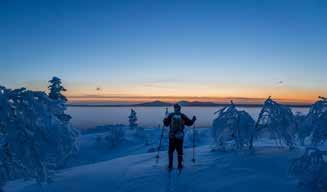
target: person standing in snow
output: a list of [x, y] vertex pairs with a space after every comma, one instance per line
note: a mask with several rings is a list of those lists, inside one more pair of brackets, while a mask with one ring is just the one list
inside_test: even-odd
[[169, 162], [168, 169], [172, 170], [173, 166], [173, 154], [175, 150], [177, 151], [178, 163], [178, 168], [181, 169], [183, 168], [183, 150], [184, 130], [184, 126], [192, 126], [196, 120], [196, 116], [193, 116], [192, 120], [188, 118], [185, 114], [181, 113], [181, 107], [179, 104], [175, 104], [174, 107], [174, 112], [169, 114], [163, 121], [164, 125], [165, 126], [169, 126], [169, 147], [168, 152]]

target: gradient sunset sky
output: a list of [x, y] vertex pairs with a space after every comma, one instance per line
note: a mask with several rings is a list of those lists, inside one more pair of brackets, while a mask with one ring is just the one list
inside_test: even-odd
[[189, 100], [221, 101], [236, 97], [240, 101], [256, 102], [270, 95], [285, 101], [310, 102], [316, 99], [319, 95], [327, 96], [327, 0], [258, 0], [190, 1], [124, 0], [110, 1], [92, 0], [39, 1], [33, 0], [0, 0], [0, 84], [9, 88], [27, 87], [36, 90], [46, 90], [48, 80], [53, 76], [59, 76], [68, 90], [66, 94], [71, 101], [126, 102], [137, 102], [157, 99], [171, 101], [184, 99]]

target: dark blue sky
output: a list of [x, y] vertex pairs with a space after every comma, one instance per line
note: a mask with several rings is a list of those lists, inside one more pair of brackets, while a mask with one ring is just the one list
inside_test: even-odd
[[[27, 86], [34, 89], [45, 89], [46, 83], [53, 75], [61, 77], [69, 90], [68, 95], [83, 96], [89, 95], [106, 96], [192, 96], [225, 97], [230, 96], [241, 97], [264, 97], [271, 95], [282, 98], [312, 99], [321, 94], [327, 94], [327, 63], [327, 1], [278, 0], [218, 1], [157, 1], [153, 0], [125, 1], [76, 0], [56, 1], [31, 1], [0, 0], [0, 20], [1, 24], [0, 35], [0, 84], [13, 88], [23, 86]], [[96, 87], [100, 87], [102, 91], [96, 91]]]

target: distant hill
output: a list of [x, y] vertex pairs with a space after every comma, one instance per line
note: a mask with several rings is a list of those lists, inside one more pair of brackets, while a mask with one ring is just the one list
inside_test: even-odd
[[[192, 102], [186, 101], [180, 101], [176, 103], [180, 104], [182, 106], [219, 106], [219, 104], [211, 102], [202, 102], [196, 101]], [[152, 102], [148, 102], [137, 104], [132, 105], [134, 106], [172, 106], [173, 104], [173, 103], [158, 101], [154, 101]]]
[[[173, 105], [174, 103], [165, 102], [157, 100], [155, 101], [142, 103], [136, 104], [115, 105], [111, 104], [68, 104], [68, 106], [83, 107], [168, 107]], [[182, 106], [202, 107], [216, 107], [229, 105], [229, 103], [218, 103], [210, 102], [192, 101], [192, 102], [181, 100], [183, 101], [176, 102]], [[239, 107], [262, 107], [262, 104], [241, 104], [243, 103], [237, 104], [238, 103], [234, 104]], [[310, 105], [293, 104], [289, 104], [285, 106], [294, 107], [309, 107]]]
[[185, 101], [178, 101], [180, 102], [176, 102], [182, 106], [217, 106], [222, 105], [217, 103], [211, 102], [205, 102], [195, 101], [191, 102]]
[[148, 102], [137, 104], [132, 105], [134, 106], [172, 106], [173, 104], [171, 103], [159, 101], [157, 100], [158, 101]]
[[[230, 104], [228, 103], [218, 103], [210, 102], [192, 101], [193, 102], [183, 100], [182, 101], [176, 102], [182, 106], [202, 107], [217, 107], [226, 106]], [[160, 101], [152, 101], [154, 102], [149, 102], [137, 104], [131, 105], [134, 106], [171, 106], [175, 103], [164, 102]], [[262, 104], [252, 104], [236, 103], [235, 105], [239, 107], [261, 107], [264, 105]], [[292, 104], [286, 104], [286, 106], [291, 107], [309, 107], [310, 105]]]

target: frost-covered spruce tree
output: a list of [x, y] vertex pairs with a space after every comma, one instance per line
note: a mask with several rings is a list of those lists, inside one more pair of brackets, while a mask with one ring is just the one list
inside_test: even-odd
[[[294, 116], [290, 108], [280, 104], [276, 102], [269, 97], [264, 103], [263, 107], [259, 114], [257, 121], [255, 125], [256, 133], [260, 133], [263, 134], [268, 133], [271, 137], [275, 139], [278, 144], [281, 145], [286, 144], [290, 149], [294, 147], [294, 131], [296, 127]], [[250, 147], [251, 149], [253, 146], [253, 139], [252, 139]]]
[[57, 145], [56, 152], [57, 153], [56, 160], [56, 164], [57, 168], [64, 166], [68, 159], [74, 156], [79, 150], [79, 146], [78, 139], [79, 133], [76, 129], [72, 128], [70, 121], [71, 116], [65, 113], [66, 107], [67, 98], [61, 93], [67, 90], [63, 87], [60, 78], [54, 77], [49, 81], [50, 85], [48, 86], [49, 90], [49, 98], [51, 99], [51, 103], [49, 105], [49, 109], [56, 118], [51, 119], [55, 125], [55, 129], [50, 129], [50, 131], [54, 131], [52, 134], [59, 136], [54, 140]]
[[129, 121], [129, 125], [130, 129], [134, 129], [138, 126], [137, 122], [137, 118], [136, 113], [134, 109], [131, 109], [130, 115], [128, 117]]
[[215, 143], [217, 147], [224, 149], [227, 142], [233, 141], [237, 149], [241, 148], [245, 145], [249, 145], [251, 138], [254, 134], [254, 121], [250, 115], [246, 112], [237, 110], [233, 102], [231, 100], [231, 104], [215, 112], [217, 115], [213, 122], [212, 130], [212, 134]]
[[61, 79], [57, 77], [53, 77], [52, 79], [48, 81], [50, 85], [48, 86], [49, 92], [49, 97], [54, 100], [60, 100], [67, 101], [67, 98], [61, 93], [67, 90], [62, 86], [62, 84]]

